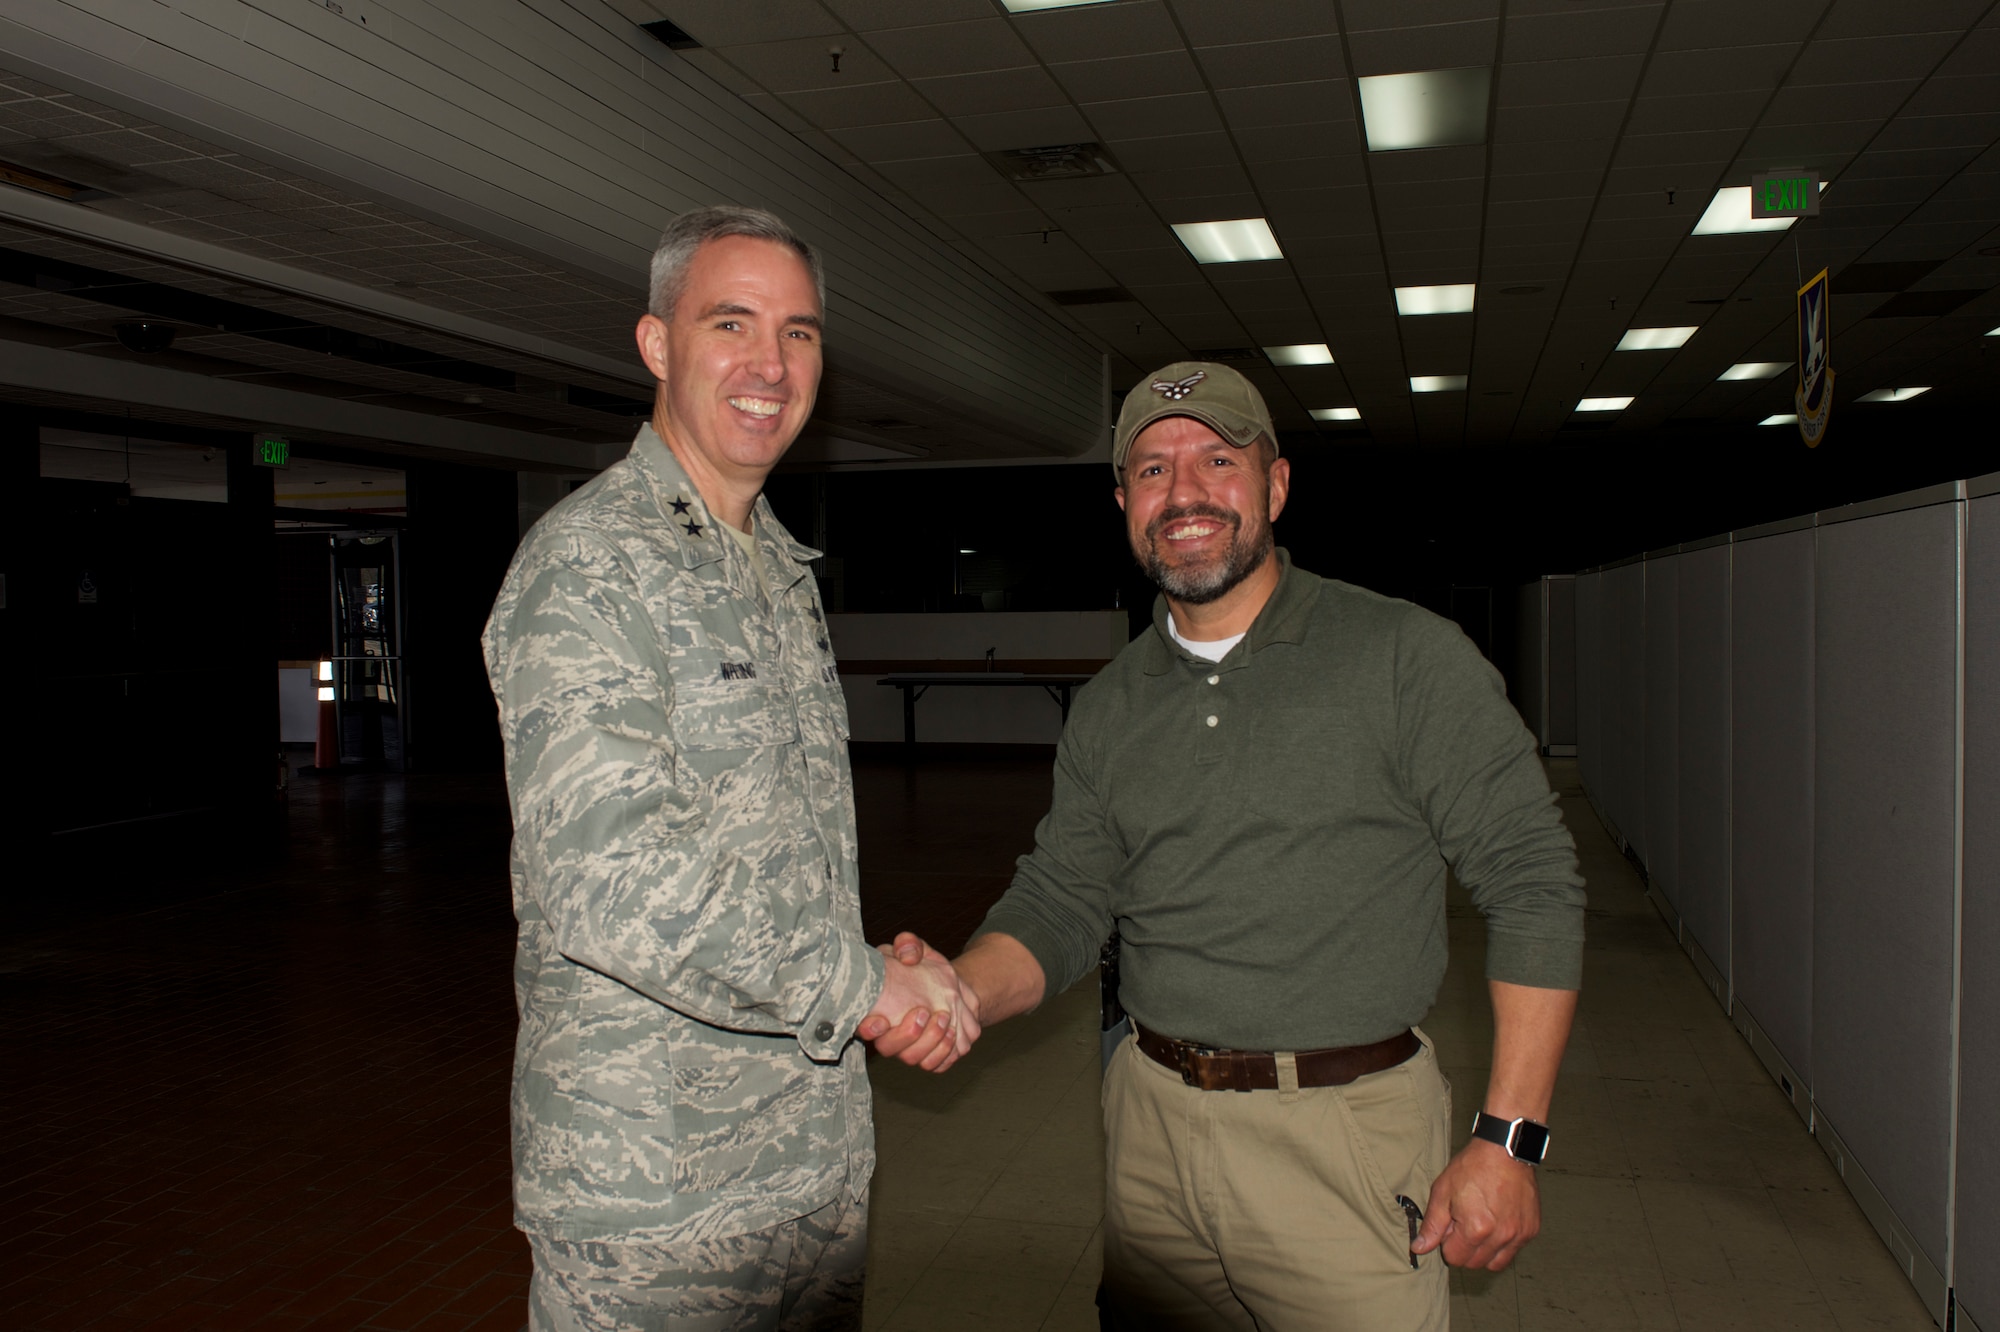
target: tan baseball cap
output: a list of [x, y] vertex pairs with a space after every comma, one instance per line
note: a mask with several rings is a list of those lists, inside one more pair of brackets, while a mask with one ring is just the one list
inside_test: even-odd
[[1225, 365], [1206, 362], [1175, 362], [1143, 378], [1124, 399], [1113, 437], [1113, 467], [1120, 476], [1134, 438], [1149, 425], [1166, 417], [1185, 416], [1204, 422], [1235, 447], [1248, 448], [1260, 435], [1270, 439], [1274, 454], [1279, 444], [1262, 394], [1242, 375]]

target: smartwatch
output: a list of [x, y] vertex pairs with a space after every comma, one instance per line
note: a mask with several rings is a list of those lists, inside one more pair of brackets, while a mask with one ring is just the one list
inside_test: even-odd
[[1472, 1127], [1472, 1136], [1497, 1144], [1516, 1160], [1531, 1165], [1539, 1165], [1545, 1157], [1551, 1135], [1549, 1129], [1539, 1122], [1524, 1118], [1508, 1120], [1482, 1112], [1476, 1112]]

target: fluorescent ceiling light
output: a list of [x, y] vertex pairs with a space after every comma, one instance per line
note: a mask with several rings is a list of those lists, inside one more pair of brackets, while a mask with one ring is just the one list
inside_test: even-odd
[[1861, 396], [1855, 400], [1864, 403], [1883, 402], [1899, 402], [1908, 400], [1929, 391], [1930, 386], [1909, 386], [1905, 387], [1878, 389]]
[[[1750, 186], [1719, 188], [1708, 207], [1693, 228], [1692, 235], [1704, 235], [1780, 231], [1788, 229], [1797, 219], [1792, 217], [1756, 219], [1750, 216], [1751, 196]], [[1822, 194], [1828, 184], [1822, 181], [1820, 187]]]
[[1579, 401], [1575, 410], [1579, 412], [1602, 412], [1621, 411], [1628, 407], [1634, 399], [1628, 395], [1624, 397], [1603, 397], [1585, 398]]
[[317, 688], [316, 695], [316, 702], [331, 702], [336, 701], [336, 695], [335, 688], [330, 685], [322, 685]]
[[1002, 0], [1004, 8], [1010, 12], [1019, 13], [1079, 6], [1109, 2], [1109, 0]]
[[1678, 326], [1674, 327], [1629, 328], [1616, 346], [1616, 351], [1636, 351], [1680, 348], [1699, 330], [1699, 326]]
[[1767, 416], [1757, 423], [1761, 426], [1789, 425], [1798, 423], [1798, 416], [1794, 413], [1781, 413]]
[[1336, 407], [1321, 409], [1311, 409], [1310, 414], [1314, 419], [1324, 421], [1357, 421], [1362, 418], [1358, 409], [1353, 407]]
[[1461, 391], [1467, 387], [1467, 375], [1442, 375], [1440, 376], [1412, 376], [1409, 381], [1411, 390], [1414, 393]]
[[1198, 263], [1207, 264], [1279, 259], [1284, 257], [1266, 220], [1261, 217], [1226, 221], [1173, 224], [1173, 230]]
[[2000, 327], [1996, 327], [1988, 331], [1984, 336], [1995, 337], [2000, 337]]
[[1358, 79], [1367, 145], [1371, 152], [1483, 143], [1487, 136], [1487, 114], [1492, 74], [1491, 66], [1473, 67], [1365, 77]]
[[1717, 377], [1719, 382], [1768, 379], [1776, 376], [1791, 366], [1791, 362], [1745, 362], [1734, 364]]
[[1298, 344], [1263, 348], [1265, 354], [1274, 365], [1286, 366], [1335, 364], [1335, 360], [1328, 346], [1323, 344]]
[[1426, 315], [1471, 312], [1474, 308], [1475, 284], [1445, 285], [1396, 287], [1395, 294], [1399, 315]]

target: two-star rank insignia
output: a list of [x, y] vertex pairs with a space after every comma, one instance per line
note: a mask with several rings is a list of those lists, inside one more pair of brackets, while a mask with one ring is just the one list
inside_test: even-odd
[[690, 508], [690, 501], [677, 497], [669, 503], [675, 515], [686, 515]]
[[691, 536], [700, 537], [704, 530], [703, 526], [690, 520], [682, 524], [684, 530]]
[[1178, 401], [1187, 397], [1199, 383], [1207, 377], [1205, 371], [1198, 371], [1178, 381], [1155, 380], [1148, 387], [1170, 400]]

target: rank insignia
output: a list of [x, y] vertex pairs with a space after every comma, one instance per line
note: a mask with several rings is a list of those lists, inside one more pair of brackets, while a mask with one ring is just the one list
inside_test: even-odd
[[1206, 378], [1206, 371], [1197, 371], [1192, 374], [1177, 381], [1156, 380], [1151, 383], [1150, 388], [1168, 400], [1179, 401], [1189, 396], [1196, 386]]
[[677, 497], [669, 502], [674, 514], [678, 516], [688, 514], [690, 507], [690, 501]]
[[690, 520], [682, 524], [685, 531], [691, 536], [696, 537], [700, 537], [704, 530], [703, 526]]

